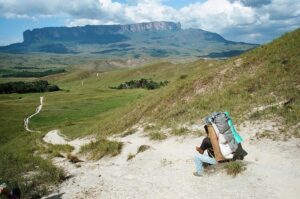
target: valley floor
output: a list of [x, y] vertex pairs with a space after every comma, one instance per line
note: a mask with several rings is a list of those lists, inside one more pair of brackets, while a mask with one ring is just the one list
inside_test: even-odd
[[[291, 139], [287, 141], [275, 141], [268, 139], [259, 139], [255, 138], [256, 133], [267, 131], [271, 131], [275, 133], [280, 133], [274, 122], [270, 121], [263, 121], [254, 123], [246, 122], [238, 127], [240, 133], [244, 139], [243, 148], [249, 153], [245, 160], [247, 169], [236, 177], [233, 177], [226, 174], [225, 170], [219, 170], [212, 172], [208, 172], [202, 177], [193, 177], [195, 146], [201, 143], [203, 137], [172, 137], [164, 141], [153, 141], [146, 137], [142, 128], [138, 128], [137, 132], [131, 135], [124, 137], [111, 137], [125, 143], [121, 154], [115, 157], [106, 157], [98, 161], [87, 161], [75, 164], [69, 162], [63, 158], [56, 158], [54, 161], [56, 165], [64, 168], [67, 172], [73, 176], [62, 184], [48, 199], [61, 198], [69, 199], [78, 198], [142, 198], [146, 199], [159, 198], [223, 198], [237, 199], [244, 198], [290, 198], [288, 199], [298, 198], [300, 194], [299, 183], [300, 185], [300, 158], [299, 153], [300, 143], [300, 139]], [[138, 154], [132, 159], [127, 162], [128, 154], [135, 154], [141, 145], [149, 145], [150, 149]], [[198, 126], [199, 129], [203, 127]]]

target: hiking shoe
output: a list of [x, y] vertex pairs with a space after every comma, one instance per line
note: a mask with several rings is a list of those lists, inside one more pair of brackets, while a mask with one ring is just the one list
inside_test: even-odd
[[194, 172], [193, 171], [193, 175], [199, 177], [203, 176], [202, 173]]

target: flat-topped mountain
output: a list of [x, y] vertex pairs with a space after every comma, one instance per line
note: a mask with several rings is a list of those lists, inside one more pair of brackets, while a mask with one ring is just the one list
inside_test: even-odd
[[96, 54], [100, 56], [131, 56], [135, 57], [146, 56], [157, 57], [180, 56], [196, 56], [219, 57], [226, 57], [236, 55], [257, 45], [228, 41], [218, 34], [198, 29], [182, 29], [180, 23], [168, 22], [150, 22], [148, 23], [141, 23], [125, 25], [88, 25], [81, 27], [49, 27], [23, 31], [23, 43], [12, 44], [8, 46], [0, 47], [0, 51], [4, 52], [17, 53], [43, 52], [48, 53], [73, 53]]
[[[143, 23], [124, 25], [88, 25], [81, 27], [52, 27], [36, 29], [31, 30], [27, 30], [23, 33], [24, 43], [29, 44], [35, 42], [40, 42], [52, 40], [53, 41], [73, 41], [86, 42], [107, 43], [114, 42], [122, 38], [124, 39], [126, 37], [121, 37], [119, 34], [135, 33], [159, 31], [174, 31], [181, 30], [181, 26], [180, 23], [166, 22], [152, 22], [148, 23]], [[108, 35], [119, 36], [112, 42], [111, 39], [107, 39]]]

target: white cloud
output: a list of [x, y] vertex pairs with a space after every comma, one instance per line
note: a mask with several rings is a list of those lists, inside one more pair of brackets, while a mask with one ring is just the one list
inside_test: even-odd
[[231, 3], [226, 0], [211, 0], [203, 3], [199, 3], [188, 5], [190, 6], [185, 7], [180, 10], [182, 18], [186, 23], [183, 24], [183, 26], [194, 26], [199, 27], [203, 29], [218, 32], [222, 32], [222, 28], [223, 29], [227, 27], [242, 24], [246, 24], [253, 23], [255, 19], [255, 14], [253, 9], [246, 7], [241, 4], [237, 2]]
[[178, 11], [170, 7], [163, 5], [159, 0], [155, 1], [146, 0], [142, 0], [142, 1], [137, 2], [136, 6], [129, 6], [125, 7], [125, 13], [124, 17], [129, 21], [133, 22], [154, 21], [171, 20], [173, 21], [176, 17]]
[[65, 23], [66, 21], [66, 26], [70, 27], [77, 26], [84, 26], [88, 24], [91, 25], [98, 25], [105, 24], [99, 20], [93, 19], [79, 18], [81, 19], [73, 20], [66, 20]]
[[[0, 16], [8, 18], [38, 18], [42, 16], [67, 16], [66, 25], [70, 26], [104, 24], [122, 24], [139, 22], [158, 21], [170, 21], [181, 22], [184, 28], [199, 28], [210, 31], [219, 33], [228, 39], [237, 40], [242, 39], [249, 42], [260, 42], [267, 41], [280, 34], [284, 30], [290, 30], [291, 28], [300, 26], [300, 0], [265, 0], [261, 1], [255, 0], [208, 0], [190, 4], [180, 9], [176, 9], [164, 4], [165, 0], [132, 0], [122, 4], [111, 0], [74, 0], [70, 1], [56, 0], [47, 1], [35, 0], [0, 0]], [[272, 30], [276, 27], [276, 31]]]

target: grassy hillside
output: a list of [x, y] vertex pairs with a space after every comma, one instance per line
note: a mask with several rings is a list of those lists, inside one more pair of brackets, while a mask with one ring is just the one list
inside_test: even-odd
[[[270, 44], [260, 47], [242, 55], [225, 61], [207, 60], [200, 60], [190, 63], [183, 63], [173, 64], [169, 62], [156, 62], [137, 68], [124, 68], [111, 71], [98, 71], [86, 64], [88, 70], [74, 68], [65, 73], [42, 78], [59, 86], [62, 91], [52, 93], [18, 94], [0, 95], [0, 127], [0, 153], [5, 155], [0, 155], [0, 182], [5, 181], [11, 185], [18, 183], [26, 195], [34, 195], [38, 196], [46, 192], [46, 188], [63, 180], [64, 176], [62, 171], [52, 166], [50, 162], [40, 157], [39, 154], [45, 154], [49, 157], [55, 156], [57, 151], [66, 149], [56, 149], [52, 146], [45, 146], [41, 139], [50, 130], [59, 129], [70, 138], [80, 137], [94, 133], [100, 141], [107, 136], [116, 133], [120, 133], [131, 128], [135, 123], [154, 123], [154, 129], [165, 127], [178, 128], [180, 124], [200, 122], [201, 118], [214, 111], [229, 111], [234, 121], [239, 123], [247, 119], [275, 118], [284, 122], [283, 134], [287, 132], [287, 127], [294, 127], [299, 121], [300, 109], [299, 105], [300, 85], [299, 75], [300, 71], [300, 29], [283, 36]], [[137, 89], [123, 90], [109, 89], [110, 86], [116, 86], [123, 82], [143, 78], [150, 78], [157, 82], [166, 80], [170, 82], [167, 86], [154, 90]], [[45, 97], [44, 106], [41, 112], [31, 120], [30, 127], [35, 130], [40, 130], [42, 133], [27, 133], [23, 127], [23, 119], [33, 113], [38, 104], [40, 95]], [[256, 107], [286, 101], [290, 101], [286, 105], [270, 108], [260, 112], [251, 112]], [[101, 157], [103, 153], [96, 144], [85, 147], [96, 157]], [[300, 137], [299, 130], [295, 129], [291, 133], [295, 136]], [[0, 78], [3, 83], [9, 79]]]
[[[152, 104], [141, 104], [136, 109], [145, 111], [143, 114], [159, 123], [163, 123], [172, 124], [197, 121], [213, 111], [220, 110], [231, 112], [234, 119], [240, 121], [250, 118], [269, 117], [275, 117], [280, 118], [289, 126], [296, 125], [299, 121], [299, 97], [300, 93], [299, 89], [300, 81], [299, 77], [300, 71], [300, 59], [299, 55], [300, 49], [300, 29], [289, 33], [269, 44], [258, 48], [239, 57], [235, 58], [210, 66], [201, 67], [198, 71], [188, 78], [174, 84], [167, 88], [160, 90], [159, 98], [151, 96], [153, 98], [146, 100]], [[248, 115], [255, 107], [276, 103], [289, 100], [291, 102], [282, 107], [267, 109], [263, 112], [258, 112]], [[300, 137], [299, 131], [294, 133]]]
[[[235, 58], [209, 66], [201, 67], [198, 71], [188, 78], [170, 86], [164, 90], [160, 90], [160, 98], [156, 98], [148, 101], [152, 102], [153, 110], [144, 112], [144, 114], [157, 121], [163, 121], [169, 123], [186, 122], [196, 120], [216, 110], [227, 110], [231, 112], [234, 118], [241, 120], [245, 119], [247, 114], [256, 107], [270, 104], [286, 100], [291, 100], [291, 103], [280, 108], [274, 108], [270, 110], [266, 110], [266, 113], [271, 113], [283, 119], [288, 125], [295, 125], [299, 120], [299, 87], [300, 81], [299, 77], [300, 71], [300, 59], [299, 55], [300, 49], [300, 29], [289, 33], [269, 44], [258, 48]], [[141, 104], [137, 109], [147, 109], [150, 105]], [[196, 61], [195, 65], [199, 64]], [[249, 117], [254, 117], [256, 114]]]

